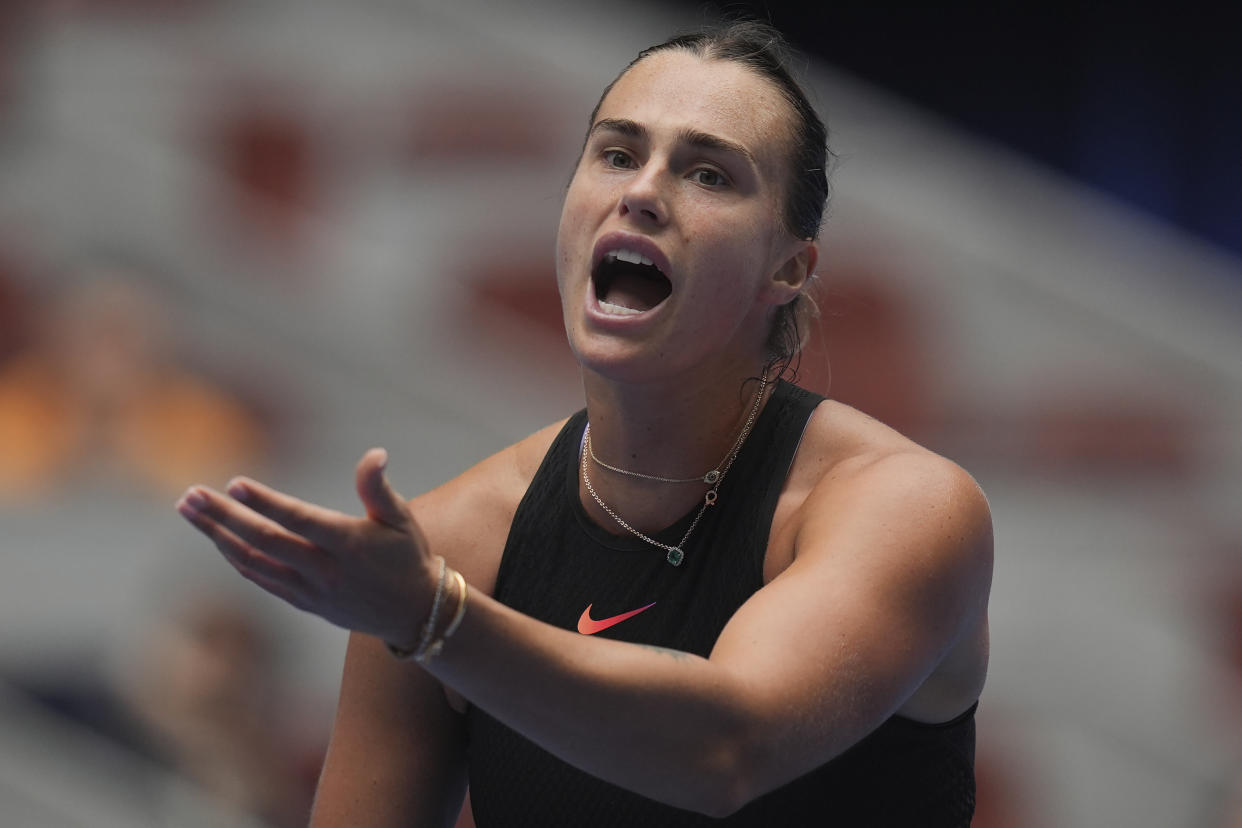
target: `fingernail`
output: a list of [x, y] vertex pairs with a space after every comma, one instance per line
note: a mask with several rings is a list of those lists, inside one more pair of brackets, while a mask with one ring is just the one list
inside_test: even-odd
[[385, 449], [380, 449], [381, 455], [379, 465], [378, 467], [381, 472], [385, 471], [389, 461], [389, 455]]
[[177, 503], [175, 507], [179, 514], [188, 519], [197, 516], [199, 512], [205, 504], [205, 500], [198, 492], [191, 490], [186, 493]]
[[240, 502], [244, 502], [250, 497], [251, 493], [250, 489], [240, 480], [234, 480], [229, 483], [226, 490], [231, 497]]

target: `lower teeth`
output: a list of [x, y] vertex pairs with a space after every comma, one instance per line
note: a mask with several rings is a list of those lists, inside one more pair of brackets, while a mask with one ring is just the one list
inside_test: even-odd
[[642, 311], [600, 300], [600, 307], [610, 314], [626, 315], [630, 315], [642, 313]]

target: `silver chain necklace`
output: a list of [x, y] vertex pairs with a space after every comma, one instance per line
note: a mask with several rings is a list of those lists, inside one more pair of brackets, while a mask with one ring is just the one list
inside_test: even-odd
[[[601, 463], [595, 456], [591, 446], [589, 420], [584, 431], [585, 451], [581, 453], [581, 469], [584, 485], [597, 504], [624, 529], [647, 543], [666, 551], [666, 560], [670, 565], [679, 566], [684, 559], [686, 543], [708, 508], [717, 502], [719, 486], [731, 466], [754, 425], [768, 381], [765, 373], [761, 378], [760, 387], [757, 393], [748, 418], [731, 449], [719, 466], [702, 477], [682, 480], [662, 478], [625, 470]], [[592, 486], [587, 467], [587, 456], [603, 467], [629, 476], [666, 482], [703, 482], [712, 486], [705, 494], [703, 503], [681, 540], [674, 546], [656, 540], [634, 528], [603, 501]]]

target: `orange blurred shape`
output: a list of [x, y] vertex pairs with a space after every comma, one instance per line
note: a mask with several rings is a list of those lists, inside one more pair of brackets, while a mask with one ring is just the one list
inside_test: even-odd
[[264, 431], [248, 409], [218, 389], [190, 375], [168, 377], [157, 389], [131, 410], [131, 414], [118, 429], [117, 439], [121, 452], [130, 465], [150, 483], [168, 492], [179, 491], [191, 480], [223, 480], [262, 457], [267, 447]]
[[51, 486], [94, 471], [131, 476], [156, 493], [171, 494], [194, 480], [219, 479], [260, 459], [267, 452], [268, 429], [253, 405], [181, 363], [169, 308], [123, 268], [98, 261], [81, 267], [76, 285], [59, 295], [31, 325], [40, 333], [21, 352], [0, 364], [0, 498], [21, 500], [39, 496]]
[[11, 360], [0, 373], [0, 500], [27, 500], [44, 494], [57, 478], [72, 465], [86, 429], [83, 414], [73, 406], [66, 388], [40, 359], [22, 357]]

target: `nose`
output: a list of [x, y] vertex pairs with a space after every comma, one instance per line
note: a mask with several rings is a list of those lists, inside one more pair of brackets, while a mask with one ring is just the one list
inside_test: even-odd
[[655, 163], [649, 163], [643, 167], [628, 182], [622, 194], [619, 209], [622, 216], [631, 216], [634, 220], [661, 225], [668, 221], [668, 207], [662, 182], [662, 173]]

